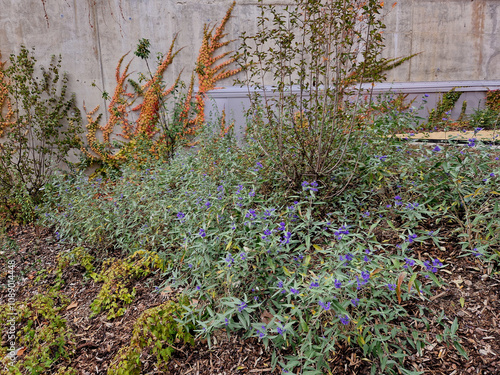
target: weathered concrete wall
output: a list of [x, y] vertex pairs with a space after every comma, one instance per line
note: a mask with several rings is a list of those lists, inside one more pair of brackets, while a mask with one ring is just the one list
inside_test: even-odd
[[[165, 76], [167, 82], [173, 82], [175, 76], [185, 67], [183, 78], [188, 79], [199, 49], [204, 23], [214, 24], [220, 22], [232, 0], [0, 0], [0, 48], [4, 60], [11, 53], [17, 53], [21, 44], [36, 48], [36, 55], [41, 64], [48, 64], [50, 54], [61, 54], [63, 58], [63, 69], [70, 73], [72, 91], [76, 92], [79, 103], [85, 102], [88, 109], [104, 103], [97, 88], [90, 86], [93, 81], [102, 90], [112, 93], [115, 86], [115, 70], [118, 60], [124, 53], [134, 50], [140, 37], [151, 40], [153, 56], [158, 52], [166, 52], [174, 35], [179, 32], [176, 46], [184, 47]], [[497, 21], [500, 15], [500, 1], [494, 0], [402, 0], [393, 7], [395, 0], [385, 1], [386, 45], [384, 55], [388, 57], [403, 56], [418, 52], [423, 52], [404, 65], [389, 73], [388, 81], [500, 80], [500, 41]], [[258, 11], [256, 0], [238, 1], [226, 29], [229, 38], [236, 38], [243, 30], [251, 33], [255, 30]], [[136, 72], [147, 70], [143, 62], [136, 57], [130, 69]], [[283, 5], [291, 0], [276, 1], [268, 0]], [[230, 86], [233, 80], [227, 80], [223, 85]], [[232, 48], [237, 48], [237, 42], [233, 42]], [[152, 57], [150, 66], [156, 65]]]
[[395, 0], [386, 1], [386, 12], [385, 21], [387, 28], [385, 33], [386, 47], [384, 55], [388, 57], [406, 56], [415, 53], [422, 52], [407, 64], [390, 73], [388, 77], [388, 81], [437, 81], [460, 80], [500, 80], [500, 24], [500, 2], [496, 0], [406, 0], [398, 1], [396, 7], [391, 7]]

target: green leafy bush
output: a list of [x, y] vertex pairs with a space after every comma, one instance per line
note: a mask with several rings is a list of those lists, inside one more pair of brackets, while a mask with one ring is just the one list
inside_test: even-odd
[[[388, 60], [380, 59], [380, 54], [383, 44], [381, 32], [384, 28], [380, 14], [382, 3], [376, 0], [362, 1], [345, 1], [297, 0], [282, 9], [274, 5], [266, 5], [260, 0], [258, 22], [259, 32], [252, 37], [244, 34], [238, 60], [247, 68], [247, 77], [241, 83], [246, 84], [251, 91], [255, 88], [262, 90], [262, 94], [253, 91], [248, 117], [248, 134], [258, 145], [271, 166], [281, 172], [285, 181], [298, 187], [304, 181], [318, 181], [324, 187], [322, 194], [340, 194], [356, 173], [363, 141], [363, 131], [367, 107], [362, 97], [364, 93], [355, 85], [380, 80], [384, 77], [383, 71], [403, 63], [407, 58]], [[274, 86], [264, 86], [270, 81]], [[342, 177], [332, 181], [333, 176]]]
[[80, 112], [75, 104], [75, 98], [67, 93], [68, 76], [59, 73], [61, 59], [54, 56], [48, 68], [37, 67], [35, 58], [26, 47], [22, 46], [19, 54], [10, 56], [10, 63], [0, 76], [0, 110], [6, 107], [6, 111], [0, 111], [0, 136], [4, 136], [0, 145], [0, 210], [11, 219], [29, 223], [34, 220], [34, 208], [42, 199], [41, 189], [61, 162], [67, 161], [68, 154], [71, 149], [80, 147], [77, 137], [81, 124]]

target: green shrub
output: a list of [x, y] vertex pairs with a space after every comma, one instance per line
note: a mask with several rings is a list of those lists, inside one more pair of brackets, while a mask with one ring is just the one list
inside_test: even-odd
[[10, 55], [10, 63], [0, 76], [0, 111], [2, 105], [7, 107], [7, 111], [0, 113], [0, 135], [4, 137], [0, 145], [0, 210], [12, 220], [23, 222], [30, 222], [34, 220], [35, 214], [34, 207], [42, 201], [41, 189], [61, 162], [66, 162], [70, 149], [80, 147], [77, 137], [81, 124], [80, 112], [75, 104], [75, 98], [67, 93], [68, 76], [59, 74], [61, 58], [53, 57], [48, 68], [37, 67], [35, 58], [26, 47], [22, 46], [19, 55]]
[[[382, 6], [381, 2], [375, 0], [363, 1], [343, 1], [297, 0], [282, 9], [259, 0], [258, 33], [252, 37], [244, 35], [239, 54], [241, 64], [248, 67], [247, 78], [241, 82], [252, 89], [257, 88], [263, 90], [263, 94], [253, 94], [248, 115], [248, 134], [258, 145], [271, 166], [282, 173], [285, 183], [299, 187], [304, 180], [321, 182], [325, 196], [342, 192], [357, 172], [363, 140], [367, 107], [363, 102], [363, 93], [354, 87], [360, 83], [377, 81], [383, 78], [383, 71], [403, 63], [408, 58], [385, 60], [379, 57], [383, 46], [382, 31], [385, 27], [379, 14]], [[272, 81], [273, 87], [263, 85]]]

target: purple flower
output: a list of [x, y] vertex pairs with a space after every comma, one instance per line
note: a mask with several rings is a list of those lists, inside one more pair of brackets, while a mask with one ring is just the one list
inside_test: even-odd
[[370, 262], [371, 261], [369, 257], [366, 255], [365, 255], [363, 259], [365, 262]]
[[247, 307], [247, 304], [246, 303], [242, 301], [238, 307], [238, 311], [241, 312]]
[[234, 259], [231, 254], [227, 254], [229, 255], [225, 258], [225, 260], [227, 263], [227, 267], [231, 267], [234, 262]]
[[278, 288], [283, 288], [283, 282], [281, 281], [279, 281], [277, 285]]
[[263, 325], [261, 328], [261, 330], [257, 329], [257, 333], [258, 333], [260, 338], [261, 338], [265, 337], [266, 327]]
[[204, 229], [202, 228], [200, 228], [199, 230], [199, 234], [203, 239], [206, 235], [206, 233]]
[[289, 244], [290, 239], [292, 235], [291, 232], [286, 232], [283, 236], [283, 241], [282, 239], [281, 244]]
[[279, 225], [278, 230], [283, 231], [285, 231], [286, 227], [285, 222], [281, 222]]
[[406, 264], [402, 267], [404, 268], [408, 268], [409, 266], [411, 267], [415, 265], [415, 261], [411, 259], [407, 258], [405, 258], [405, 260]]
[[477, 257], [478, 257], [482, 256], [481, 252], [478, 251], [477, 248], [474, 248], [473, 251], [473, 255]]
[[416, 234], [412, 234], [408, 236], [407, 242], [411, 243], [415, 241], [414, 240], [418, 237]]
[[185, 214], [182, 212], [178, 212], [177, 214], [177, 218], [181, 220], [185, 218]]
[[441, 149], [437, 144], [433, 150], [434, 152], [438, 152], [442, 150]]
[[306, 181], [303, 181], [301, 185], [304, 189], [306, 187], [310, 184]]
[[264, 240], [266, 240], [268, 236], [269, 236], [273, 233], [268, 229], [266, 229], [261, 237]]
[[338, 280], [336, 279], [335, 278], [334, 283], [335, 288], [339, 289], [340, 288], [341, 288], [342, 283]]
[[351, 304], [352, 302], [353, 306], [357, 307], [359, 303], [359, 298], [353, 298], [355, 299], [351, 299]]
[[363, 279], [365, 283], [369, 281], [368, 280], [370, 279], [370, 273], [367, 271], [362, 271], [362, 273], [361, 274]]
[[315, 281], [317, 282], [311, 282], [311, 285], [310, 283], [309, 289], [311, 289], [315, 287], [319, 287], [319, 282]]
[[490, 173], [490, 177], [495, 177], [495, 175], [492, 171], [492, 173]]
[[468, 140], [468, 146], [471, 147], [475, 147], [476, 143], [475, 144], [476, 140], [475, 138], [472, 138]]
[[197, 285], [199, 286], [196, 286], [196, 290], [199, 290], [197, 291], [201, 290], [201, 286]]
[[242, 252], [240, 255], [240, 256], [242, 260], [246, 260], [247, 258], [247, 256], [245, 252]]
[[388, 287], [390, 291], [394, 291], [396, 288], [396, 284], [394, 284], [388, 283], [387, 286]]
[[364, 217], [369, 217], [370, 216], [370, 212], [367, 211], [362, 214]]
[[248, 213], [244, 216], [246, 217], [249, 218], [253, 219], [252, 220], [256, 218], [257, 215], [255, 210], [253, 209], [249, 209]]
[[484, 129], [480, 127], [476, 127], [478, 128], [475, 128], [475, 133], [479, 132], [480, 131]]
[[349, 323], [349, 318], [346, 314], [345, 316], [339, 315], [340, 322], [344, 325], [348, 325]]
[[278, 326], [277, 329], [277, 333], [281, 335], [283, 335], [285, 333], [286, 329], [282, 326], [283, 327]]
[[321, 301], [319, 301], [318, 304], [326, 311], [330, 309], [330, 302], [328, 302], [325, 304]]
[[207, 201], [205, 204], [205, 205], [207, 208], [207, 209], [211, 207], [211, 202]]
[[298, 289], [292, 288], [291, 287], [290, 291], [293, 295], [294, 294], [298, 295], [300, 293]]
[[434, 259], [433, 261], [433, 265], [436, 267], [442, 267], [443, 265], [439, 259]]

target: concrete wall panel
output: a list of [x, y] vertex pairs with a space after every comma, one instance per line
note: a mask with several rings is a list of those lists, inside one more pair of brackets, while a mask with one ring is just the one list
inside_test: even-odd
[[[79, 103], [85, 102], [89, 110], [98, 104], [105, 104], [98, 89], [90, 85], [94, 82], [101, 89], [112, 93], [115, 86], [115, 71], [118, 60], [126, 52], [134, 50], [140, 37], [151, 41], [152, 56], [150, 66], [155, 67], [155, 53], [167, 51], [175, 33], [179, 32], [177, 48], [184, 47], [165, 76], [167, 82], [171, 82], [184, 67], [183, 79], [188, 81], [200, 46], [204, 23], [216, 24], [221, 20], [232, 0], [45, 0], [0, 0], [0, 50], [5, 60], [10, 53], [17, 53], [21, 44], [36, 48], [36, 55], [40, 63], [47, 64], [51, 54], [63, 54], [63, 69], [70, 73], [72, 91], [76, 91]], [[384, 56], [391, 57], [403, 56], [418, 52], [422, 52], [409, 62], [389, 73], [388, 82], [465, 80], [500, 80], [500, 44], [498, 19], [500, 15], [499, 0], [401, 0], [394, 6], [395, 0], [385, 1], [386, 45]], [[232, 18], [227, 26], [228, 38], [237, 38], [243, 30], [253, 34], [256, 28], [256, 19], [259, 13], [256, 0], [237, 1]], [[145, 63], [135, 58], [130, 70], [136, 72], [146, 72]], [[270, 0], [266, 2], [282, 6], [292, 1], [288, 0], [278, 1]], [[227, 86], [232, 85], [232, 78], [221, 84]], [[236, 41], [231, 48], [238, 47]]]

